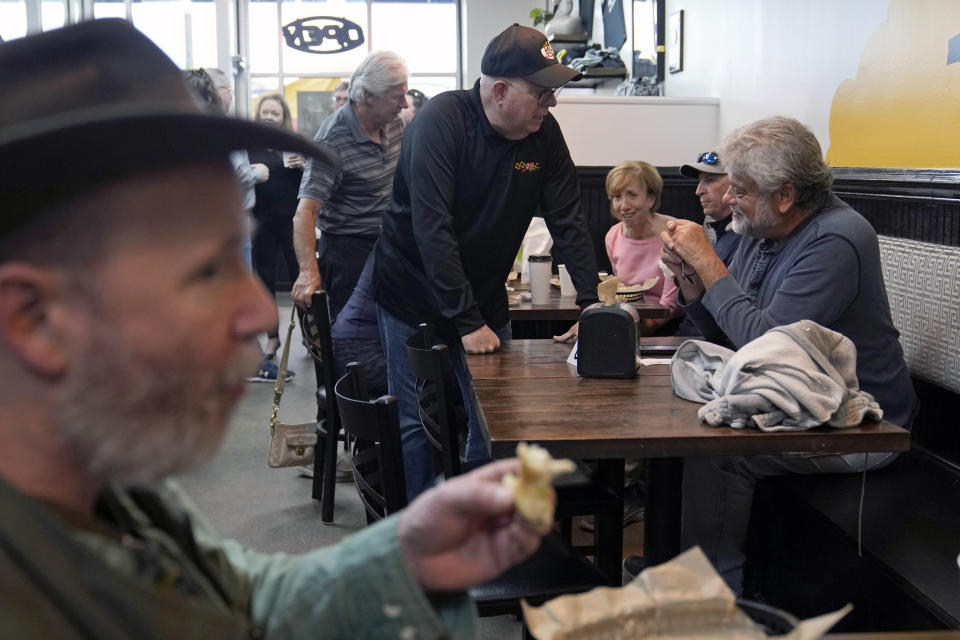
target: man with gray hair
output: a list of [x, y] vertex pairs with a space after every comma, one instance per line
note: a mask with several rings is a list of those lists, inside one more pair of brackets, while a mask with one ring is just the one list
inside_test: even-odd
[[[814, 134], [797, 120], [777, 116], [750, 124], [731, 132], [719, 152], [731, 182], [723, 201], [732, 207], [733, 229], [743, 237], [728, 268], [715, 253], [701, 226], [685, 220], [671, 221], [663, 235], [663, 259], [685, 277], [680, 280], [681, 304], [708, 341], [726, 343], [737, 349], [775, 327], [807, 319], [847, 336], [857, 348], [856, 370], [861, 389], [874, 396], [889, 422], [909, 429], [916, 406], [916, 398], [889, 310], [875, 231], [865, 219], [831, 192], [832, 174]], [[857, 472], [890, 464], [894, 453], [859, 453], [843, 455], [798, 454], [725, 458], [694, 457], [684, 461], [681, 545], [699, 544], [735, 592], [741, 593], [745, 542], [755, 480], [768, 475]]]
[[[312, 293], [323, 287], [327, 292], [332, 321], [334, 320], [351, 295], [367, 258], [379, 234], [383, 214], [390, 197], [394, 171], [400, 152], [404, 125], [398, 114], [406, 107], [407, 70], [400, 57], [388, 50], [369, 54], [353, 74], [349, 86], [349, 103], [326, 118], [317, 132], [314, 141], [331, 149], [340, 160], [333, 168], [310, 161], [304, 172], [299, 195], [300, 199], [294, 220], [294, 244], [299, 265], [299, 273], [292, 292], [295, 303], [309, 306]], [[315, 229], [318, 225], [321, 230], [319, 261], [316, 256]]]

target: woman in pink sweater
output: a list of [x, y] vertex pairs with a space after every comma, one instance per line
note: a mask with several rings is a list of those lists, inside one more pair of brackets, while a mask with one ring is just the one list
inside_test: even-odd
[[650, 335], [670, 319], [680, 314], [677, 298], [677, 289], [672, 279], [665, 277], [658, 264], [662, 244], [659, 235], [673, 218], [656, 212], [659, 206], [663, 183], [657, 169], [648, 163], [639, 161], [628, 161], [617, 166], [608, 173], [606, 180], [606, 190], [611, 203], [612, 215], [619, 220], [606, 234], [605, 243], [614, 274], [620, 277], [623, 284], [639, 284], [650, 278], [657, 278], [656, 284], [644, 293], [645, 300], [670, 308], [672, 312], [670, 318], [642, 320], [643, 335]]

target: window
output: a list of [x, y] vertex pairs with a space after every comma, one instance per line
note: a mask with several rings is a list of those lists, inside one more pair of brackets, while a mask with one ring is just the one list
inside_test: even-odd
[[123, 0], [94, 0], [93, 5], [93, 14], [95, 18], [115, 17], [131, 19], [133, 24], [156, 44], [181, 68], [217, 67], [217, 51], [216, 4], [211, 0], [133, 0], [130, 4], [130, 16], [127, 15], [127, 7]]
[[[458, 87], [459, 51], [458, 25], [459, 3], [453, 0], [249, 0], [249, 61], [251, 96], [253, 103], [264, 93], [282, 92], [289, 104], [301, 131], [311, 136], [317, 124], [332, 111], [332, 91], [341, 80], [348, 80], [354, 70], [370, 51], [391, 49], [404, 59], [410, 72], [408, 85], [430, 95]], [[300, 37], [293, 42], [302, 46], [300, 50], [288, 43], [281, 30], [288, 26], [292, 37]], [[359, 46], [348, 47], [359, 38], [349, 23], [357, 26], [363, 41]], [[306, 52], [302, 48], [324, 51], [320, 53]], [[312, 18], [330, 18], [334, 20], [309, 20]]]
[[16, 38], [24, 37], [27, 33], [27, 17], [26, 0], [0, 0], [0, 36], [5, 42]]

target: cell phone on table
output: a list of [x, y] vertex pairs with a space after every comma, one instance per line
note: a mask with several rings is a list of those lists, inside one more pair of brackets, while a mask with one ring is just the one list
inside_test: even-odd
[[641, 356], [661, 357], [672, 356], [677, 350], [679, 345], [659, 344], [653, 344], [651, 345], [640, 345], [640, 352]]

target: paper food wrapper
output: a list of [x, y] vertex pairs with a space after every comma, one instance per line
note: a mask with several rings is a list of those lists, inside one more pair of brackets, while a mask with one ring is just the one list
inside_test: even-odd
[[[734, 594], [714, 569], [699, 547], [694, 547], [671, 561], [645, 570], [630, 583], [620, 588], [601, 587], [582, 594], [558, 597], [537, 608], [522, 602], [526, 625], [537, 640], [633, 640], [648, 638], [691, 639], [724, 638], [732, 640], [767, 638], [764, 632], [736, 606]], [[775, 637], [793, 640], [814, 640], [820, 637], [853, 608], [850, 604], [839, 611], [801, 622], [789, 635]]]
[[606, 304], [612, 304], [616, 303], [616, 296], [617, 290], [620, 285], [620, 281], [619, 277], [614, 276], [598, 284], [597, 291], [599, 301]]

